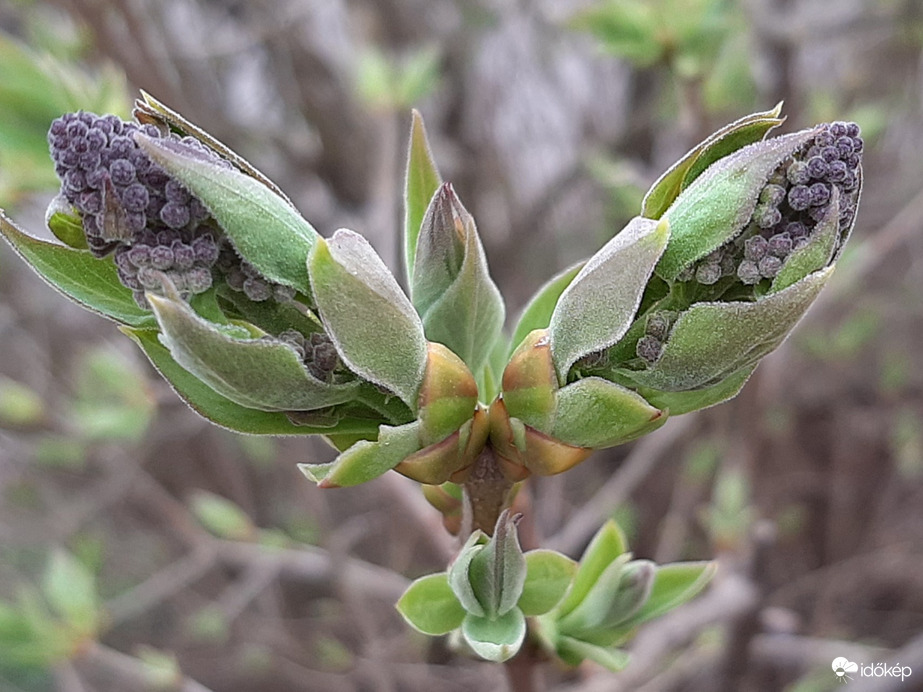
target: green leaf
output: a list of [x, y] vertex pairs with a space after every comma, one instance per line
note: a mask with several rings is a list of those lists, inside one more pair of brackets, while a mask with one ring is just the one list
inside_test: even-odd
[[647, 193], [642, 203], [642, 216], [658, 220], [674, 201], [679, 194], [709, 166], [716, 161], [747, 145], [763, 139], [768, 132], [784, 122], [784, 118], [780, 117], [782, 104], [780, 102], [774, 109], [746, 116], [718, 130], [691, 150], [659, 178]]
[[418, 110], [413, 110], [404, 193], [404, 240], [405, 266], [409, 284], [413, 279], [414, 263], [417, 250], [417, 241], [423, 219], [427, 209], [442, 180], [433, 158], [422, 117]]
[[494, 533], [483, 550], [479, 551], [473, 558], [468, 569], [468, 579], [479, 603], [483, 606], [487, 617], [492, 618], [503, 615], [515, 606], [521, 596], [527, 572], [527, 566], [519, 543], [516, 522], [510, 518], [509, 510], [504, 510], [497, 521]]
[[332, 462], [324, 464], [298, 464], [299, 469], [311, 480], [326, 488], [353, 486], [372, 480], [392, 469], [407, 457], [420, 450], [420, 421], [414, 421], [400, 426], [381, 425], [378, 441], [359, 440], [343, 452]]
[[359, 386], [358, 382], [343, 384], [327, 384], [311, 376], [295, 351], [280, 341], [238, 338], [225, 334], [219, 327], [197, 316], [187, 304], [182, 301], [148, 294], [148, 299], [162, 329], [161, 340], [169, 350], [174, 360], [221, 395], [245, 407], [268, 411], [294, 411], [318, 409], [353, 400]]
[[141, 98], [136, 100], [133, 113], [139, 122], [147, 122], [162, 123], [182, 134], [191, 136], [203, 143], [229, 161], [236, 167], [261, 183], [287, 202], [291, 204], [287, 197], [279, 187], [259, 170], [234, 151], [201, 128], [187, 120], [182, 115], [166, 106], [144, 90], [140, 90]]
[[320, 315], [341, 357], [350, 369], [366, 379], [395, 393], [415, 412], [417, 408], [417, 396], [423, 377], [427, 356], [427, 346], [419, 316], [379, 256], [363, 237], [351, 231], [338, 230], [330, 240], [321, 239], [315, 247], [310, 259], [311, 282]]
[[398, 611], [410, 625], [422, 633], [434, 636], [443, 635], [461, 626], [466, 614], [460, 603], [448, 584], [447, 572], [424, 576], [414, 581], [400, 598], [396, 606]]
[[242, 406], [221, 395], [177, 363], [158, 339], [159, 332], [155, 330], [141, 330], [124, 327], [120, 329], [139, 346], [157, 370], [167, 381], [182, 400], [198, 414], [215, 424], [236, 432], [261, 435], [301, 435], [342, 433], [347, 434], [377, 434], [378, 422], [365, 420], [343, 419], [332, 428], [293, 424], [285, 413], [262, 411]]
[[557, 641], [557, 653], [569, 665], [576, 666], [586, 660], [591, 660], [613, 672], [618, 672], [624, 669], [631, 661], [628, 653], [615, 648], [598, 646], [576, 639], [564, 636]]
[[52, 555], [46, 568], [42, 581], [42, 590], [49, 603], [60, 616], [73, 628], [83, 635], [94, 634], [100, 623], [99, 602], [94, 575], [71, 555], [62, 550], [56, 550]]
[[657, 275], [672, 282], [684, 268], [739, 234], [751, 218], [758, 201], [759, 194], [771, 174], [783, 160], [811, 139], [815, 133], [813, 129], [799, 132], [751, 144], [715, 162], [679, 195], [662, 216], [669, 220], [671, 236], [669, 244], [657, 265]]
[[729, 377], [740, 377], [740, 371], [752, 366], [777, 347], [794, 327], [817, 296], [832, 271], [832, 267], [828, 267], [777, 293], [769, 295], [754, 302], [698, 303], [680, 315], [673, 328], [658, 361], [647, 370], [637, 371], [622, 370], [618, 372], [641, 386], [669, 391], [679, 391], [712, 387]]
[[115, 266], [111, 261], [94, 258], [90, 253], [35, 238], [22, 231], [0, 210], [0, 231], [20, 257], [24, 260], [50, 285], [71, 299], [96, 313], [120, 323], [135, 327], [155, 326], [155, 320], [150, 312], [141, 309], [133, 299], [132, 291], [120, 283]]
[[231, 240], [236, 250], [265, 277], [274, 282], [292, 287], [307, 295], [311, 292], [305, 267], [308, 255], [320, 236], [289, 202], [258, 180], [235, 169], [221, 166], [187, 144], [167, 139], [154, 139], [137, 133], [136, 140], [141, 149], [170, 174], [181, 182], [202, 202]]
[[628, 547], [624, 534], [615, 522], [610, 520], [605, 523], [594, 536], [581, 558], [571, 587], [564, 600], [557, 609], [557, 617], [561, 618], [568, 614], [580, 603], [585, 599], [591, 588], [608, 566], [612, 562], [627, 551]]
[[575, 562], [566, 556], [551, 550], [540, 549], [530, 551], [525, 554], [526, 568], [526, 577], [523, 587], [522, 595], [517, 603], [518, 608], [527, 616], [543, 615], [556, 606], [562, 599], [576, 572], [577, 566]]
[[202, 490], [197, 490], [190, 501], [192, 511], [200, 523], [210, 532], [220, 538], [242, 541], [249, 540], [255, 536], [256, 528], [251, 520], [243, 510], [231, 501], [218, 495]]
[[772, 283], [770, 293], [776, 293], [796, 283], [811, 273], [822, 269], [830, 264], [834, 257], [840, 235], [839, 224], [839, 206], [840, 192], [838, 187], [834, 185], [829, 206], [826, 213], [813, 230], [805, 246], [793, 251], [788, 257]]
[[667, 416], [635, 392], [598, 377], [587, 377], [559, 389], [556, 394], [556, 414], [550, 435], [567, 444], [598, 449], [618, 445], [650, 432], [666, 422]]
[[717, 572], [717, 564], [713, 562], [686, 562], [659, 566], [653, 580], [650, 595], [644, 605], [629, 621], [621, 623], [620, 627], [632, 627], [661, 615], [688, 601], [704, 589]]
[[710, 407], [718, 404], [734, 397], [738, 394], [754, 370], [756, 366], [748, 366], [737, 372], [728, 376], [717, 384], [707, 388], [675, 392], [670, 392], [644, 387], [637, 387], [638, 393], [642, 396], [652, 405], [674, 416]]
[[575, 636], [598, 627], [604, 620], [611, 606], [618, 594], [618, 589], [625, 569], [631, 557], [630, 553], [624, 553], [608, 564], [593, 583], [579, 603], [568, 613], [558, 618], [558, 628], [560, 632]]
[[474, 220], [460, 202], [449, 183], [439, 188], [426, 213], [418, 240], [411, 295], [415, 306], [421, 317], [428, 340], [444, 344], [461, 358], [474, 373], [484, 366], [503, 325], [505, 312], [502, 296], [490, 276], [485, 255]]
[[553, 356], [559, 379], [563, 383], [571, 366], [581, 357], [608, 347], [617, 342], [630, 326], [654, 267], [667, 245], [670, 231], [667, 223], [635, 217], [625, 228], [598, 251], [584, 266], [570, 285], [563, 291], [553, 312], [549, 329]]
[[478, 656], [488, 661], [501, 662], [508, 660], [518, 652], [525, 638], [526, 630], [526, 622], [522, 611], [517, 608], [513, 608], [503, 615], [493, 620], [469, 614], [466, 615], [462, 624], [462, 633], [465, 640]]
[[453, 592], [467, 613], [481, 617], [486, 617], [486, 606], [481, 601], [474, 589], [470, 577], [471, 563], [477, 555], [485, 549], [486, 535], [480, 531], [476, 531], [471, 534], [451, 565], [448, 572], [448, 582]]
[[586, 263], [585, 261], [571, 266], [561, 272], [542, 286], [530, 300], [520, 316], [513, 334], [510, 348], [510, 352], [514, 351], [523, 341], [530, 332], [536, 329], [545, 329], [549, 326], [553, 312], [563, 291], [568, 287]]

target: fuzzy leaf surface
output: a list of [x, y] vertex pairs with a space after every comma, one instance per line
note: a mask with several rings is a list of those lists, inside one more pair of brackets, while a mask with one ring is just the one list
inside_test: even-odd
[[635, 217], [623, 230], [608, 242], [591, 258], [561, 295], [552, 315], [549, 329], [552, 353], [559, 379], [563, 383], [571, 366], [581, 357], [611, 346], [621, 338], [631, 325], [645, 288], [657, 262], [667, 245], [670, 231], [667, 223]]
[[37, 272], [50, 285], [69, 298], [94, 312], [122, 324], [134, 327], [156, 326], [156, 322], [151, 312], [141, 309], [133, 299], [131, 290], [122, 285], [118, 278], [116, 267], [111, 261], [98, 259], [88, 252], [50, 242], [32, 237], [19, 228], [0, 210], [0, 231], [19, 256]]
[[448, 584], [447, 574], [443, 572], [425, 576], [414, 581], [401, 597], [396, 606], [398, 611], [410, 625], [422, 633], [434, 636], [444, 635], [461, 626], [466, 614], [460, 603]]
[[330, 240], [319, 240], [310, 258], [311, 283], [320, 315], [342, 359], [352, 371], [396, 394], [415, 412], [417, 408], [417, 396], [424, 374], [428, 349], [420, 318], [392, 275], [366, 239], [352, 231], [338, 230]]
[[268, 411], [302, 411], [327, 407], [353, 400], [359, 386], [358, 382], [335, 385], [322, 382], [310, 375], [294, 350], [280, 341], [238, 338], [230, 336], [213, 324], [196, 315], [183, 301], [148, 294], [148, 298], [162, 330], [161, 341], [169, 350], [174, 360], [221, 395], [245, 407]]

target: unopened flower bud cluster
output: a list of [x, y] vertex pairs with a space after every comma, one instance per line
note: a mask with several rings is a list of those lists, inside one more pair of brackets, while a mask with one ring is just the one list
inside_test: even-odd
[[841, 230], [850, 227], [855, 214], [859, 184], [859, 169], [863, 142], [856, 123], [836, 122], [819, 126], [815, 136], [803, 148], [781, 163], [760, 192], [759, 199], [749, 224], [740, 235], [717, 249], [687, 269], [678, 279], [710, 286], [729, 276], [746, 285], [753, 285], [776, 276], [789, 255], [807, 244], [817, 223], [827, 214], [835, 187], [839, 192], [839, 222]]
[[126, 122], [113, 115], [100, 116], [89, 112], [68, 113], [53, 122], [48, 133], [48, 140], [56, 172], [62, 182], [61, 193], [80, 215], [88, 247], [96, 257], [112, 254], [121, 283], [131, 289], [138, 304], [147, 308], [144, 291], [161, 291], [161, 277], [167, 276], [181, 295], [187, 298], [208, 290], [216, 280], [223, 279], [233, 290], [242, 291], [251, 300], [258, 302], [270, 299], [291, 300], [293, 291], [268, 281], [239, 257], [201, 202], [145, 154], [136, 143], [133, 135], [140, 133], [150, 137], [180, 140], [222, 166], [232, 166], [196, 139], [163, 132], [155, 125]]

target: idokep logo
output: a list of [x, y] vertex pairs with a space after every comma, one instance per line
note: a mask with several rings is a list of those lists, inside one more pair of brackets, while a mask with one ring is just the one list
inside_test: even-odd
[[903, 666], [898, 663], [891, 664], [882, 662], [867, 664], [860, 664], [850, 661], [844, 657], [837, 657], [831, 664], [838, 681], [845, 683], [854, 678], [857, 673], [859, 677], [878, 678], [889, 677], [900, 678], [902, 682], [911, 676], [912, 672], [910, 666]]

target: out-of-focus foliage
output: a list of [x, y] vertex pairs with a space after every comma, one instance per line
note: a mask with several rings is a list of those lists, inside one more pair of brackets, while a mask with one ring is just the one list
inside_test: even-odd
[[55, 31], [46, 26], [30, 46], [4, 32], [0, 32], [0, 207], [9, 207], [21, 199], [24, 194], [55, 187], [54, 171], [47, 166], [48, 144], [46, 137], [49, 124], [62, 113], [78, 109], [95, 110], [103, 112], [126, 113], [129, 102], [124, 81], [120, 71], [112, 67], [89, 71], [76, 63], [90, 47], [66, 22]]

